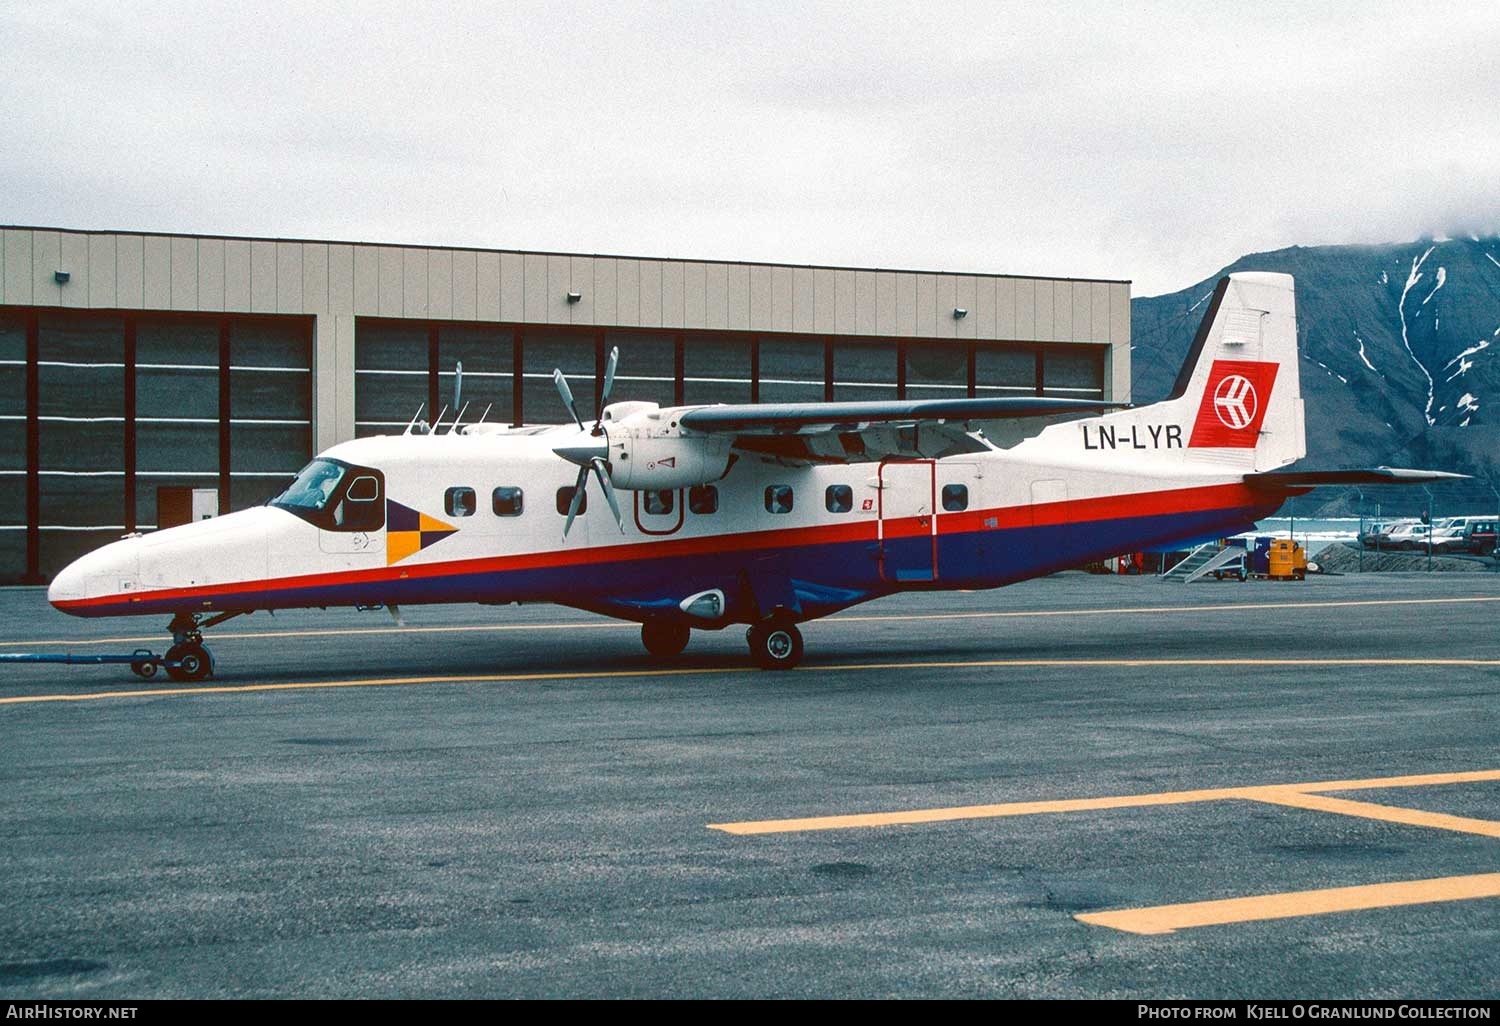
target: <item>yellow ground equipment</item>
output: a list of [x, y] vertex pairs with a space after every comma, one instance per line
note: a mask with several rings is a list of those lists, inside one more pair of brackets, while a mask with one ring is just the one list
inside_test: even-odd
[[1307, 572], [1307, 560], [1305, 550], [1297, 543], [1290, 539], [1277, 539], [1272, 541], [1269, 553], [1269, 567], [1268, 578], [1274, 580], [1304, 580]]

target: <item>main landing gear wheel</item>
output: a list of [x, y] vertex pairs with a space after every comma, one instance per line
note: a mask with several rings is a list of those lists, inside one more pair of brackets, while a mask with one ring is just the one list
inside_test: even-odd
[[782, 615], [773, 615], [751, 626], [747, 632], [747, 639], [752, 657], [760, 668], [768, 670], [790, 670], [800, 663], [804, 650], [803, 639], [794, 621], [789, 617]]
[[207, 649], [200, 644], [194, 643], [173, 645], [166, 654], [166, 669], [169, 677], [177, 681], [199, 681], [208, 677], [212, 672], [212, 659]]
[[643, 645], [650, 654], [659, 658], [670, 658], [681, 654], [689, 642], [691, 634], [691, 628], [685, 625], [669, 621], [648, 621], [643, 624], [641, 633]]

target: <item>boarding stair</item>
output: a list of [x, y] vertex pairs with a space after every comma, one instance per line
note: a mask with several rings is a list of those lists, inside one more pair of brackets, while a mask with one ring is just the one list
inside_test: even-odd
[[1225, 544], [1220, 540], [1198, 546], [1186, 557], [1159, 576], [1160, 580], [1185, 584], [1190, 583], [1217, 569], [1241, 559], [1247, 554], [1246, 549]]

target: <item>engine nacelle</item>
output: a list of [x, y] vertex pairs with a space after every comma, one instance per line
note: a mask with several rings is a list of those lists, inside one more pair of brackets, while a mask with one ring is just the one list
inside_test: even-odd
[[643, 403], [621, 403], [606, 410], [605, 431], [609, 441], [610, 480], [616, 487], [634, 490], [661, 490], [688, 487], [718, 480], [727, 473], [732, 460], [732, 438], [684, 432], [677, 422], [683, 408], [662, 409]]

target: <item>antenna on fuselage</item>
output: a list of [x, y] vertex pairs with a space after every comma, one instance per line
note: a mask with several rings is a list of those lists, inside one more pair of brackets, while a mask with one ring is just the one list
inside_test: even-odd
[[448, 406], [444, 404], [438, 416], [431, 427], [429, 433], [433, 434], [437, 434], [443, 417], [447, 412]]
[[454, 424], [450, 429], [450, 434], [455, 433], [458, 429], [461, 423], [462, 417], [469, 404], [465, 403], [463, 407], [459, 411]]
[[402, 436], [411, 435], [426, 403], [419, 403], [419, 407], [408, 424]]
[[484, 423], [493, 406], [493, 402], [487, 406], [476, 424], [480, 424]]

